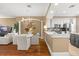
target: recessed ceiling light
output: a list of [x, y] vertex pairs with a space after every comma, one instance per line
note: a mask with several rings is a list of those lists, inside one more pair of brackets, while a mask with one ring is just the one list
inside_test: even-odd
[[57, 3], [53, 4], [56, 6], [59, 4]]
[[31, 8], [31, 5], [27, 5], [28, 8]]
[[55, 12], [52, 10], [49, 12], [52, 14]]
[[75, 7], [75, 5], [70, 5], [69, 8], [71, 8]]

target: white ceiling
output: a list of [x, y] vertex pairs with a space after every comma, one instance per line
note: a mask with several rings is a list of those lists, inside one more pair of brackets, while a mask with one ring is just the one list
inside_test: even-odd
[[[47, 11], [48, 5], [50, 4], [46, 3], [0, 3], [0, 17], [10, 17], [23, 16], [45, 16], [45, 15]], [[27, 7], [27, 5], [31, 5], [31, 8]]]
[[[59, 3], [56, 7], [55, 4], [51, 4], [51, 6], [49, 10], [49, 13], [48, 14], [55, 16], [78, 16], [79, 14], [79, 3]], [[74, 7], [70, 8], [68, 7], [71, 5], [76, 5]], [[53, 13], [50, 13], [51, 10], [53, 10]]]
[[[23, 16], [45, 16], [49, 5], [49, 3], [0, 3], [0, 17], [10, 17]], [[55, 16], [75, 16], [79, 15], [79, 3], [59, 3], [56, 7], [54, 3], [52, 3], [49, 9], [48, 14], [48, 15]], [[76, 5], [74, 7], [70, 8], [68, 7], [71, 5]], [[31, 8], [28, 8], [27, 5], [31, 5]], [[51, 10], [53, 10], [53, 13], [50, 13]]]

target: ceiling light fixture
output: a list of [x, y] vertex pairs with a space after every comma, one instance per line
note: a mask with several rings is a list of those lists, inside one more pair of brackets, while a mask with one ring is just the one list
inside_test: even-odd
[[69, 8], [71, 8], [75, 7], [75, 5], [70, 5]]
[[27, 5], [28, 8], [31, 8], [31, 5]]
[[56, 6], [59, 4], [57, 3], [53, 4]]
[[52, 14], [55, 12], [52, 10], [49, 12]]

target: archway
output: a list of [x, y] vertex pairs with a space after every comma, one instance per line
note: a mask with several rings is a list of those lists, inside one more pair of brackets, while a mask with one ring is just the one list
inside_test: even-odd
[[[42, 39], [43, 37], [43, 21], [38, 19], [31, 19], [27, 18], [27, 19], [22, 18], [21, 22], [20, 20], [19, 23], [19, 34], [23, 34], [25, 32], [22, 32], [24, 29], [22, 25], [23, 25], [22, 22], [27, 22], [28, 20], [28, 23], [32, 23], [32, 26], [36, 27], [36, 32], [39, 32], [41, 36]], [[25, 24], [24, 26], [26, 26]]]

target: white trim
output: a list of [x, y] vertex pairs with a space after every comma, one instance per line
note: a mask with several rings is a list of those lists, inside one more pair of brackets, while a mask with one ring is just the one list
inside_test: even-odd
[[19, 36], [21, 33], [21, 21], [17, 22], [19, 23]]
[[0, 15], [0, 18], [17, 18], [15, 17], [3, 16]]
[[46, 40], [45, 38], [45, 40], [46, 44], [51, 55], [52, 57], [53, 54], [51, 49], [49, 45]]
[[43, 21], [41, 21], [41, 39], [43, 39]]
[[53, 52], [52, 56], [70, 56], [69, 52]]

